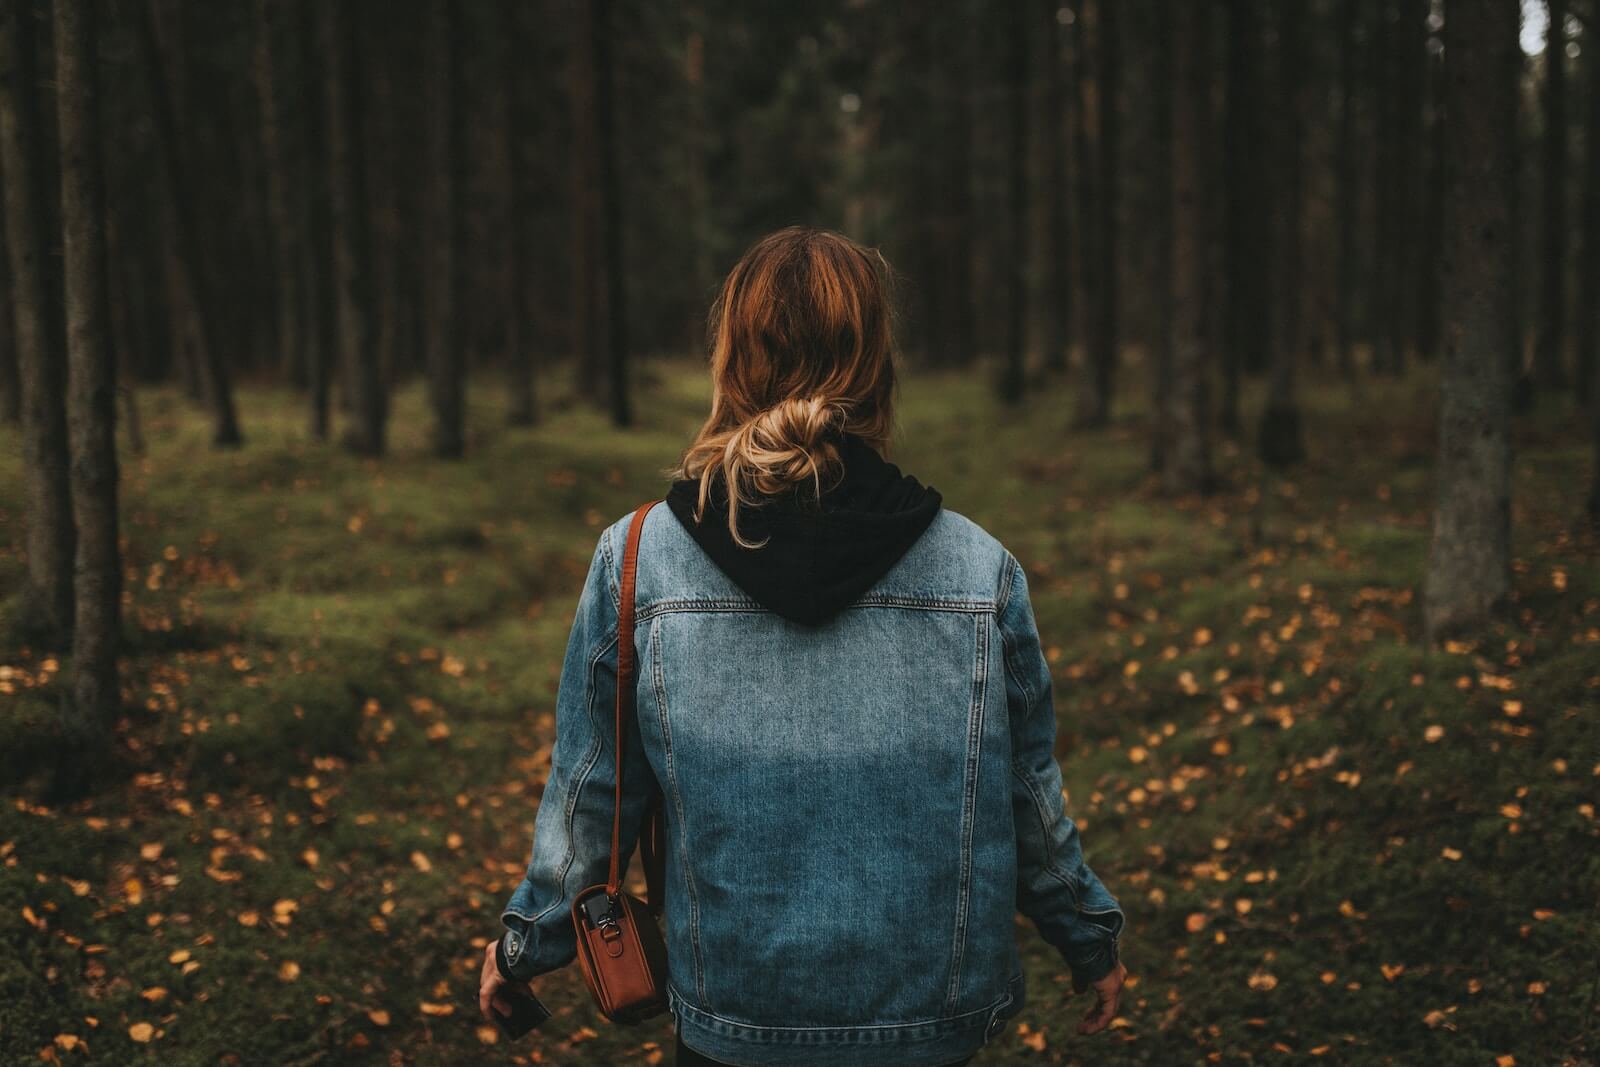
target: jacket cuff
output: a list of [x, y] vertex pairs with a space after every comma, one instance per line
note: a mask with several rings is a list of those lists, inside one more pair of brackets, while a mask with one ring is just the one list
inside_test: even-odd
[[525, 951], [526, 943], [523, 935], [516, 931], [508, 929], [496, 944], [496, 965], [500, 975], [508, 981], [524, 982], [536, 976], [528, 969]]
[[1111, 974], [1117, 967], [1120, 961], [1119, 947], [1116, 941], [1112, 940], [1101, 950], [1081, 961], [1069, 963], [1075, 986], [1089, 986]]
[[1076, 985], [1086, 986], [1102, 979], [1115, 970], [1120, 961], [1120, 938], [1126, 919], [1120, 908], [1108, 911], [1081, 915], [1083, 933], [1093, 930], [1096, 936], [1075, 938], [1065, 955]]

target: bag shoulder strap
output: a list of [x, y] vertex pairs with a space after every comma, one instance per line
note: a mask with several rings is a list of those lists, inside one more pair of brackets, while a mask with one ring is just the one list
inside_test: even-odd
[[[618, 621], [618, 644], [616, 678], [615, 787], [613, 824], [607, 894], [615, 898], [620, 887], [621, 816], [623, 797], [623, 756], [625, 745], [624, 723], [635, 714], [636, 697], [634, 628], [637, 561], [642, 529], [646, 515], [661, 500], [652, 500], [635, 510], [630, 523], [620, 578]], [[647, 826], [641, 833], [641, 841], [650, 834]], [[647, 821], [654, 816], [647, 810]]]

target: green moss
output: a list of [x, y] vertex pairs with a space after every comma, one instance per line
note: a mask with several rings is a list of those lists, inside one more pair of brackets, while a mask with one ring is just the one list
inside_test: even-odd
[[[1010, 1029], [985, 1056], [994, 1062], [1176, 1063], [1313, 1058], [1344, 1064], [1482, 1064], [1508, 1052], [1524, 1063], [1595, 1059], [1591, 962], [1600, 951], [1594, 779], [1600, 736], [1592, 711], [1600, 566], [1574, 545], [1571, 487], [1588, 476], [1583, 427], [1519, 427], [1515, 600], [1506, 623], [1470, 647], [1429, 651], [1418, 638], [1431, 473], [1430, 381], [1419, 371], [1377, 406], [1327, 382], [1306, 390], [1307, 463], [1268, 480], [1246, 448], [1218, 443], [1222, 494], [1205, 502], [1163, 500], [1149, 471], [1137, 396], [1105, 432], [1073, 430], [1069, 388], [1052, 386], [1007, 411], [975, 374], [908, 376], [894, 458], [1022, 558], [1054, 675], [1064, 781], [1091, 862], [1127, 909], [1125, 1026], [1083, 1044], [1070, 1031], [1088, 1004], [1072, 998], [1061, 961], [1021, 924], [1031, 1001], [1018, 1021], [1046, 1034], [1042, 1055]], [[212, 453], [205, 419], [172, 390], [141, 393], [151, 454], [123, 465], [130, 604], [117, 770], [86, 803], [46, 812], [27, 801], [50, 754], [63, 663], [45, 673], [41, 653], [11, 642], [0, 663], [44, 680], [0, 697], [0, 847], [0, 1061], [33, 1062], [58, 1033], [83, 1037], [97, 1062], [457, 1062], [534, 1053], [560, 1064], [645, 1062], [645, 1042], [671, 1043], [666, 1021], [629, 1031], [600, 1022], [571, 969], [540, 982], [558, 1018], [516, 1049], [482, 1047], [472, 1026], [478, 951], [525, 864], [553, 727], [550, 716], [577, 593], [601, 527], [652, 495], [703, 417], [708, 393], [701, 365], [667, 362], [642, 369], [640, 427], [618, 434], [557, 380], [540, 426], [505, 429], [494, 382], [473, 383], [470, 458], [450, 464], [429, 456], [427, 402], [416, 384], [396, 394], [390, 457], [373, 462], [304, 441], [302, 401], [284, 389], [241, 392], [246, 449]], [[0, 428], [0, 626], [21, 584], [21, 471], [13, 428]], [[136, 1021], [160, 1032], [148, 1045], [127, 1036]]]

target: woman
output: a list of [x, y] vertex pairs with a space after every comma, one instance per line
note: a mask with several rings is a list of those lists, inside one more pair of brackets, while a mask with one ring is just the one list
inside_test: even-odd
[[[1078, 991], [1094, 987], [1096, 1000], [1078, 1032], [1097, 1033], [1114, 1018], [1125, 971], [1117, 956], [1124, 913], [1083, 859], [1075, 823], [1064, 813], [1051, 685], [1021, 565], [997, 540], [881, 456], [891, 436], [895, 380], [885, 262], [834, 232], [790, 227], [758, 241], [728, 275], [713, 309], [712, 413], [682, 458], [666, 500], [643, 520], [636, 586], [637, 719], [624, 727], [623, 857], [632, 850], [653, 781], [665, 792], [667, 854], [665, 929], [680, 1064], [929, 1066], [965, 1063], [1023, 1006], [1025, 986], [1012, 924], [1019, 909], [1062, 954]], [[580, 600], [557, 699], [557, 737], [526, 876], [502, 913], [506, 934], [486, 950], [480, 1004], [486, 1014], [498, 991], [571, 962], [576, 950], [569, 912], [574, 893], [606, 878], [612, 821], [615, 725], [605, 712], [615, 697], [618, 570], [630, 518], [625, 515], [601, 534]]]

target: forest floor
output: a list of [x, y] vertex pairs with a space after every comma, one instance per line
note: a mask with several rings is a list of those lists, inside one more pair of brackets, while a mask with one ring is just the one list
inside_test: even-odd
[[[911, 374], [903, 387], [901, 464], [1003, 540], [1025, 564], [1054, 677], [1064, 779], [1090, 862], [1124, 905], [1129, 986], [1112, 1030], [1083, 1039], [1064, 967], [1026, 923], [1017, 926], [1029, 972], [1029, 1004], [979, 1063], [1187, 1064], [1320, 1059], [1337, 1064], [1593, 1064], [1600, 1061], [1600, 550], [1578, 522], [1589, 473], [1588, 435], [1571, 416], [1519, 420], [1515, 486], [1515, 604], [1491, 638], [1431, 651], [1419, 639], [1434, 444], [1430, 382], [1307, 387], [1310, 461], [1286, 478], [1265, 478], [1246, 447], [1223, 445], [1217, 496], [1173, 503], [1156, 493], [1137, 416], [1095, 433], [1069, 432], [1066, 388], [1046, 387], [1015, 412], [999, 407], [978, 375]], [[669, 1022], [620, 1029], [599, 1019], [574, 968], [541, 980], [556, 1017], [521, 1043], [500, 1041], [474, 1010], [481, 949], [523, 868], [553, 739], [552, 703], [576, 597], [599, 530], [654, 494], [706, 408], [704, 370], [679, 362], [642, 369], [639, 429], [619, 434], [592, 410], [567, 404], [534, 429], [509, 430], [488, 384], [473, 390], [471, 459], [451, 464], [427, 456], [425, 403], [415, 387], [396, 396], [391, 458], [373, 463], [304, 442], [302, 402], [284, 390], [242, 390], [243, 451], [210, 452], [205, 420], [176, 392], [142, 393], [149, 454], [123, 463], [127, 650], [117, 772], [86, 801], [53, 809], [37, 802], [62, 658], [0, 641], [0, 1063], [528, 1063], [618, 1065], [671, 1062]], [[20, 441], [8, 427], [0, 435], [0, 623], [8, 627], [22, 571]]]

